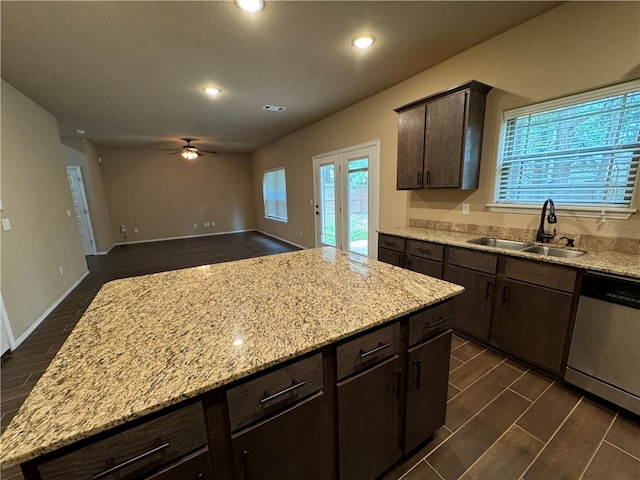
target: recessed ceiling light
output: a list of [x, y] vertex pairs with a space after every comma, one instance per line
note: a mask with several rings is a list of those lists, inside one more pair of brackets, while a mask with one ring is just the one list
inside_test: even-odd
[[237, 0], [236, 3], [238, 7], [247, 12], [251, 13], [255, 13], [261, 11], [264, 7], [264, 0]]
[[86, 133], [86, 130], [85, 129], [77, 128], [75, 130], [76, 133], [81, 134], [81, 135]]
[[352, 40], [352, 44], [356, 47], [361, 49], [365, 49], [369, 47], [373, 44], [375, 40], [373, 36], [371, 35], [361, 35], [356, 37]]
[[202, 89], [210, 96], [215, 96], [221, 93], [221, 91], [219, 88], [213, 87], [206, 87]]

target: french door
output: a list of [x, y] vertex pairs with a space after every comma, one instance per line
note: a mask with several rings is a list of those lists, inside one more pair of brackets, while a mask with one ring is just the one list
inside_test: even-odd
[[378, 225], [379, 146], [377, 141], [313, 157], [314, 175], [314, 193], [316, 229], [316, 246], [329, 246], [377, 258], [377, 237], [376, 232]]

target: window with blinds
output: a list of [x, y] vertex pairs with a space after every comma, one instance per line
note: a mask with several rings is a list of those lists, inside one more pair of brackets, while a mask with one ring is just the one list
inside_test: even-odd
[[630, 207], [640, 156], [640, 80], [514, 110], [504, 111], [504, 121], [501, 134], [495, 195], [496, 204], [541, 204], [549, 197], [556, 203], [572, 206], [613, 207]]
[[263, 196], [264, 202], [265, 218], [286, 222], [288, 221], [287, 212], [286, 181], [284, 166], [278, 168], [264, 171], [263, 176]]

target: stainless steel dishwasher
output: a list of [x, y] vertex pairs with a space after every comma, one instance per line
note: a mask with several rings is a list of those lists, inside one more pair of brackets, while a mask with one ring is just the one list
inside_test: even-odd
[[566, 381], [639, 415], [640, 415], [640, 281], [616, 276], [591, 272], [587, 272], [584, 276], [576, 319], [565, 376]]

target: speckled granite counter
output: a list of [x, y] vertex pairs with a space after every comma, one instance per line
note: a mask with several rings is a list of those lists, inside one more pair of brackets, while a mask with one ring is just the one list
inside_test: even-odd
[[515, 257], [526, 258], [549, 263], [569, 266], [577, 268], [614, 274], [636, 278], [640, 278], [640, 255], [601, 250], [590, 250], [583, 256], [572, 258], [549, 257], [535, 254], [468, 243], [468, 240], [481, 237], [479, 234], [456, 232], [415, 227], [402, 227], [389, 229], [380, 229], [379, 233], [426, 241], [484, 251], [503, 254]]
[[350, 255], [332, 248], [321, 248], [125, 279], [105, 284], [2, 436], [1, 463], [5, 466], [17, 464], [254, 373], [279, 363], [459, 294], [462, 287], [356, 255]]

